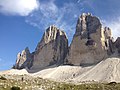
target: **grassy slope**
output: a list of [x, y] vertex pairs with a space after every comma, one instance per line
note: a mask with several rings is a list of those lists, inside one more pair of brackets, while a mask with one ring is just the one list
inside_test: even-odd
[[18, 80], [12, 79], [6, 79], [8, 80], [1, 78], [0, 79], [0, 90], [11, 90], [11, 87], [15, 86], [16, 87], [20, 87], [21, 89], [22, 90], [40, 90], [39, 88], [41, 88], [41, 90], [116, 90], [120, 90], [120, 85], [119, 83], [111, 84], [99, 83], [95, 83], [83, 84], [77, 85], [62, 83], [55, 82], [47, 80], [46, 80], [39, 78], [33, 78], [29, 80], [30, 79], [22, 79], [22, 78]]

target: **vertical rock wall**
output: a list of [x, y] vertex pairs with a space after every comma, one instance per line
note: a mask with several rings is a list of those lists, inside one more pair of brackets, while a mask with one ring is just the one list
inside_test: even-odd
[[[83, 13], [79, 18], [76, 26], [76, 31], [73, 38], [72, 42], [70, 46], [69, 54], [68, 54], [66, 59], [66, 63], [76, 65], [88, 65], [95, 64], [106, 58], [107, 58], [108, 54], [107, 56], [107, 52], [109, 45], [107, 48], [106, 45], [106, 44], [108, 45], [110, 44], [108, 43], [111, 36], [111, 32], [110, 30], [108, 31], [103, 28], [102, 27], [102, 26], [98, 18], [88, 13], [88, 14]], [[106, 43], [105, 45], [105, 41]]]
[[26, 68], [26, 67], [34, 71], [35, 70], [40, 70], [46, 67], [53, 65], [69, 64], [76, 65], [90, 65], [95, 64], [103, 60], [112, 55], [118, 53], [116, 54], [120, 55], [120, 36], [114, 43], [114, 39], [110, 36], [112, 36], [111, 29], [108, 27], [103, 28], [101, 23], [98, 17], [94, 16], [92, 16], [89, 12], [88, 14], [84, 13], [78, 18], [78, 19], [76, 27], [76, 31], [73, 38], [73, 39], [68, 51], [68, 40], [66, 35], [65, 32], [62, 31], [56, 27], [54, 25], [49, 27], [45, 32], [41, 40], [38, 44], [34, 52], [32, 53], [31, 54], [28, 48], [27, 48], [20, 53], [18, 53], [16, 63], [13, 68], [19, 69]]
[[33, 65], [31, 69], [38, 69], [52, 65], [59, 65], [64, 63], [64, 60], [67, 54], [68, 50], [68, 41], [67, 37], [65, 33], [54, 26], [50, 26], [45, 32], [40, 42], [39, 42], [35, 51]]

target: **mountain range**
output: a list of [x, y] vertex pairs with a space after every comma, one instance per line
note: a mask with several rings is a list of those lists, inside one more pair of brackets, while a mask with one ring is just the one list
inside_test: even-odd
[[[77, 21], [76, 30], [71, 43], [69, 46], [68, 42], [68, 38], [65, 32], [61, 30], [54, 25], [49, 26], [47, 29], [44, 33], [34, 52], [30, 53], [29, 48], [27, 47], [20, 53], [18, 53], [17, 58], [15, 64], [12, 68], [18, 70], [16, 71], [21, 72], [21, 69], [25, 69], [30, 73], [27, 73], [33, 75], [31, 76], [46, 78], [58, 81], [76, 82], [87, 81], [106, 81], [108, 82], [113, 81], [120, 82], [120, 37], [118, 37], [115, 41], [113, 37], [112, 38], [112, 33], [110, 28], [108, 27], [104, 27], [98, 17], [91, 15], [93, 14], [87, 13], [83, 13], [78, 19]], [[2, 74], [8, 73], [6, 74], [8, 74], [12, 71], [5, 71], [7, 72], [2, 72]]]

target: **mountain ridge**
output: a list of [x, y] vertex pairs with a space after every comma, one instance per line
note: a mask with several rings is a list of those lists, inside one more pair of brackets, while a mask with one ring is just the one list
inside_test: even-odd
[[115, 42], [114, 39], [113, 40], [111, 29], [108, 27], [103, 27], [98, 17], [91, 15], [93, 14], [87, 13], [83, 13], [78, 19], [76, 27], [76, 31], [74, 35], [71, 43], [69, 47], [68, 43], [68, 39], [67, 36], [65, 32], [59, 29], [55, 26], [53, 25], [47, 28], [47, 30], [45, 31], [41, 40], [38, 44], [34, 52], [32, 53], [31, 54], [28, 47], [26, 52], [26, 49], [21, 52], [25, 51], [24, 52], [24, 54], [20, 53], [18, 53], [18, 55], [15, 66], [12, 68], [21, 69], [28, 67], [26, 68], [33, 70], [31, 69], [36, 69], [40, 70], [52, 65], [60, 65], [64, 64], [75, 65], [89, 65], [96, 64], [105, 59], [109, 58], [112, 54], [117, 53], [119, 54], [120, 48], [120, 44], [119, 46], [120, 40], [119, 36]]

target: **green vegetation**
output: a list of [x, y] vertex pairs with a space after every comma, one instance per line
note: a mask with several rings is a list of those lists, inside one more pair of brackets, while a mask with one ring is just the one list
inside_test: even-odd
[[[120, 83], [113, 82], [109, 83], [96, 83], [98, 82], [85, 83], [77, 85], [65, 83], [61, 83], [48, 80], [47, 80], [40, 78], [34, 78], [26, 76], [16, 76], [12, 76], [11, 80], [10, 77], [6, 79], [6, 77], [1, 77], [0, 80], [0, 90], [120, 90]], [[22, 78], [24, 77], [24, 79]]]

